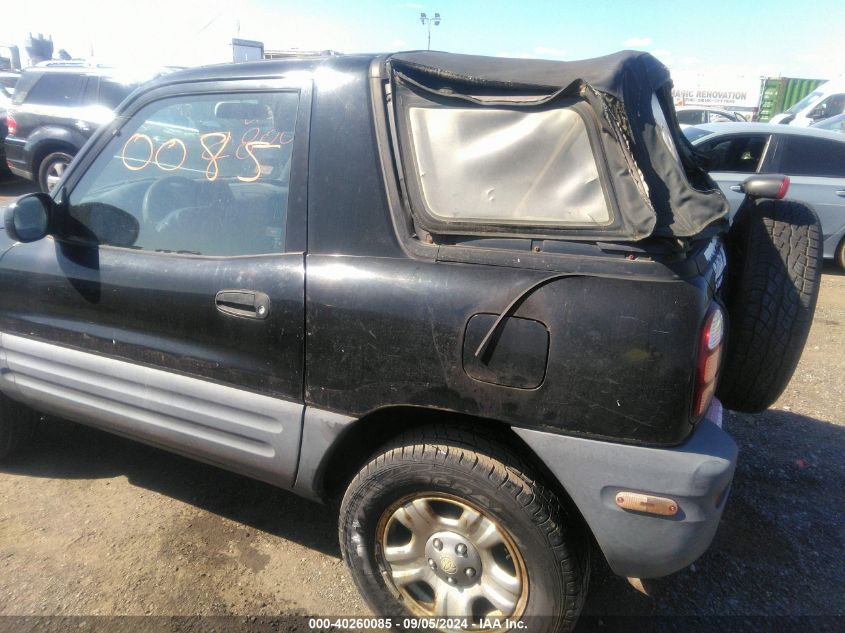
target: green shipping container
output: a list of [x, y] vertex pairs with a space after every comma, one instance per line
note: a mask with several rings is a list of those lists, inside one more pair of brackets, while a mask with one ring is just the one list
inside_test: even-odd
[[762, 80], [759, 107], [758, 122], [768, 122], [773, 116], [786, 110], [827, 80], [819, 79], [781, 78], [766, 78]]

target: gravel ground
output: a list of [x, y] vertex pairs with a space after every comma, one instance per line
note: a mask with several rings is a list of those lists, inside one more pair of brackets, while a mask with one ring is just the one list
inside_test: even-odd
[[[841, 510], [845, 478], [845, 275], [827, 264], [822, 281], [822, 289], [811, 333], [795, 375], [781, 398], [768, 411], [755, 415], [726, 412], [724, 425], [739, 445], [740, 455], [732, 491], [716, 539], [708, 552], [691, 567], [659, 582], [654, 599], [624, 591], [620, 580], [604, 573], [594, 581], [586, 610], [587, 614], [686, 616], [840, 616], [837, 622], [824, 621], [845, 631], [845, 521]], [[794, 630], [811, 630], [810, 621], [821, 627], [821, 621], [806, 620]]]
[[16, 177], [6, 170], [4, 165], [0, 170], [0, 208], [4, 207], [13, 201], [18, 196], [27, 193], [37, 191], [37, 186], [33, 183]]
[[[247, 630], [285, 630], [289, 626], [274, 618], [280, 614], [368, 615], [341, 562], [337, 543], [334, 511], [255, 481], [94, 430], [49, 420], [31, 451], [0, 469], [0, 616], [241, 616], [220, 623], [239, 623]], [[741, 616], [723, 624], [735, 631], [740, 621], [751, 628], [845, 630], [845, 529], [841, 509], [845, 484], [845, 276], [827, 265], [813, 329], [798, 370], [786, 392], [771, 410], [759, 415], [726, 414], [725, 425], [742, 450], [733, 490], [713, 546], [695, 565], [656, 584], [653, 597], [640, 595], [598, 563], [595, 569], [580, 631], [609, 631], [620, 616], [631, 631], [655, 619], [640, 619], [632, 629], [630, 616], [661, 616], [658, 621], [676, 621], [681, 630], [689, 630], [698, 617]], [[0, 630], [39, 630], [45, 621], [0, 618]], [[14, 185], [14, 196], [29, 188], [19, 181], [0, 188], [0, 207], [9, 199], [1, 197]], [[158, 631], [170, 620], [142, 619]], [[190, 630], [197, 620], [184, 619], [180, 630]], [[826, 616], [818, 619], [786, 620], [806, 616]], [[72, 620], [81, 629], [86, 620]]]

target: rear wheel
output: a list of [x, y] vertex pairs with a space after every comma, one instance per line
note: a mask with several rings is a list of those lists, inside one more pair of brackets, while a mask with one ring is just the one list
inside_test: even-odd
[[49, 154], [42, 160], [38, 170], [38, 181], [40, 189], [44, 192], [50, 192], [58, 182], [73, 159], [73, 156], [65, 152], [60, 151]]
[[798, 363], [811, 326], [820, 284], [822, 244], [820, 222], [811, 207], [795, 201], [763, 199], [741, 208], [728, 235], [729, 271], [727, 302], [731, 321], [728, 348], [717, 394], [727, 408], [747, 412], [759, 412], [773, 404], [786, 387]]
[[470, 431], [444, 427], [430, 427], [402, 437], [371, 460], [351, 482], [343, 500], [340, 518], [340, 539], [343, 556], [360, 591], [375, 612], [392, 617], [452, 617], [455, 629], [467, 624], [476, 629], [505, 618], [525, 620], [532, 631], [568, 631], [573, 627], [584, 601], [589, 574], [589, 543], [580, 524], [568, 516], [554, 492], [542, 484], [519, 458], [486, 437]]
[[835, 260], [837, 264], [840, 268], [845, 269], [845, 238], [843, 238], [839, 245], [835, 254]]
[[24, 449], [33, 437], [35, 428], [39, 418], [38, 414], [32, 410], [0, 394], [0, 462], [15, 455]]

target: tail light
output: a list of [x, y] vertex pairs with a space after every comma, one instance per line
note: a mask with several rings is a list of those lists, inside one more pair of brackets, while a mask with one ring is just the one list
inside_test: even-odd
[[17, 124], [14, 118], [11, 114], [7, 114], [6, 121], [7, 122], [8, 134], [10, 136], [15, 136], [17, 129]]
[[785, 197], [790, 185], [790, 178], [787, 176], [783, 176], [780, 187], [775, 197], [777, 199], [782, 199]]
[[695, 386], [693, 401], [693, 418], [698, 418], [706, 412], [714, 395], [722, 357], [725, 325], [725, 316], [719, 304], [714, 302], [706, 317], [701, 333], [697, 360]]

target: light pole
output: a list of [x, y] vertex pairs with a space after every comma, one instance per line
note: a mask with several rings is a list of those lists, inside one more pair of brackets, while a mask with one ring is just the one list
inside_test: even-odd
[[422, 24], [427, 25], [428, 29], [428, 39], [427, 50], [430, 50], [431, 34], [431, 27], [432, 23], [436, 26], [440, 24], [441, 20], [441, 17], [439, 13], [435, 13], [433, 18], [427, 17], [426, 13], [420, 13], [420, 19]]

